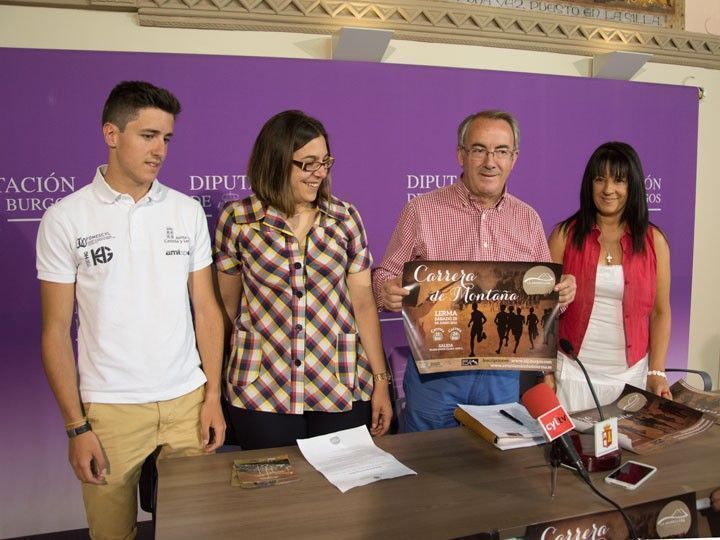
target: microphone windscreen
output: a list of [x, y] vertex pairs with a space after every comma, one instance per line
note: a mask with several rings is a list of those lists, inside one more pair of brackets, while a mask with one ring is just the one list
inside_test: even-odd
[[524, 393], [521, 399], [522, 404], [525, 406], [532, 417], [536, 418], [560, 405], [559, 400], [549, 385], [544, 383], [540, 383], [531, 388]]
[[563, 338], [558, 341], [563, 352], [572, 357], [573, 355], [574, 350], [572, 345], [567, 339]]

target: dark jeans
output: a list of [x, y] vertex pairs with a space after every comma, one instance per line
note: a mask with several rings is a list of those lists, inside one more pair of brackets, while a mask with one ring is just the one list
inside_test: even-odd
[[356, 401], [350, 411], [344, 412], [316, 412], [308, 411], [302, 414], [287, 414], [247, 410], [228, 405], [226, 410], [228, 422], [235, 436], [235, 441], [245, 450], [296, 445], [296, 439], [307, 438], [365, 425], [370, 426], [371, 418], [371, 407], [370, 402]]

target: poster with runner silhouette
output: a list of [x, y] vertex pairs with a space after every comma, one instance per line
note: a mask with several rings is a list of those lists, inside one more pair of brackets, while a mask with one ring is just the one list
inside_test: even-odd
[[562, 275], [562, 265], [552, 263], [514, 262], [413, 261], [404, 264], [402, 284], [411, 293], [404, 298], [402, 313], [406, 336], [419, 372], [423, 374], [453, 371], [492, 369], [546, 371], [554, 370], [557, 343], [556, 321], [559, 310], [557, 293], [552, 290]]

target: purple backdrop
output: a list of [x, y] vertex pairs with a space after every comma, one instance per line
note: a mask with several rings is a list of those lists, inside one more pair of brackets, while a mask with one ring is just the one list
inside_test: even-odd
[[[1, 447], [0, 537], [83, 526], [68, 518], [79, 505], [79, 490], [66, 461], [66, 440], [61, 419], [42, 373], [39, 350], [39, 301], [34, 265], [34, 244], [38, 221], [46, 205], [86, 184], [106, 155], [100, 129], [100, 114], [104, 98], [115, 83], [124, 79], [144, 79], [173, 90], [184, 105], [161, 180], [200, 199], [212, 225], [222, 200], [248, 194], [245, 170], [251, 144], [265, 119], [286, 108], [298, 108], [322, 119], [330, 133], [332, 154], [338, 159], [332, 175], [335, 194], [356, 204], [365, 220], [375, 260], [380, 260], [400, 210], [409, 197], [454, 181], [459, 171], [455, 155], [457, 123], [468, 114], [486, 108], [508, 109], [518, 117], [521, 128], [520, 158], [509, 182], [509, 189], [538, 209], [548, 233], [554, 224], [576, 210], [581, 172], [591, 151], [605, 140], [626, 140], [638, 150], [645, 167], [652, 220], [666, 231], [672, 250], [672, 293], [673, 329], [668, 366], [687, 366], [694, 209], [698, 104], [696, 88], [487, 71], [359, 63], [188, 55], [82, 52], [0, 49], [4, 77], [0, 95], [3, 124], [0, 134], [0, 250], [6, 257], [0, 283], [3, 317], [0, 333], [3, 443]], [[388, 320], [382, 324], [387, 348], [403, 341], [400, 322]]]

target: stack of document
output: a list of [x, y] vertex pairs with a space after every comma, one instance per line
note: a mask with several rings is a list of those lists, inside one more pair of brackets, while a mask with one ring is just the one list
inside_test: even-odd
[[530, 416], [526, 408], [518, 403], [507, 403], [507, 404], [483, 406], [459, 404], [454, 412], [455, 418], [461, 423], [501, 450], [525, 447], [543, 444], [546, 440], [543, 432], [538, 422]]

